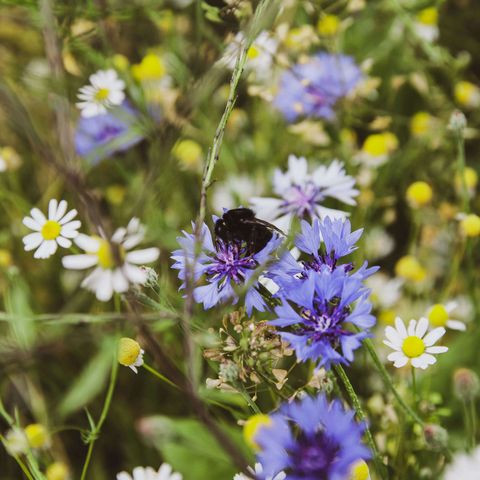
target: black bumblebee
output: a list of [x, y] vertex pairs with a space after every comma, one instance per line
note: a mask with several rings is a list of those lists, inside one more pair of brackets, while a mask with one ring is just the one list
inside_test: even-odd
[[271, 239], [275, 230], [284, 236], [283, 232], [273, 225], [256, 217], [253, 210], [246, 208], [237, 208], [226, 211], [221, 218], [216, 221], [215, 226], [215, 236], [225, 242], [231, 242], [246, 243], [249, 254], [259, 253]]

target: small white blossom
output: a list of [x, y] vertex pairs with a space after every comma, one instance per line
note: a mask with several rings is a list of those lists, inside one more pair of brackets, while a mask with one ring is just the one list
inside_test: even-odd
[[400, 368], [410, 362], [413, 367], [418, 368], [425, 369], [437, 362], [434, 354], [444, 353], [449, 350], [446, 346], [433, 346], [445, 333], [445, 329], [441, 327], [436, 328], [427, 333], [429, 327], [429, 323], [427, 319], [423, 317], [419, 321], [411, 320], [407, 329], [402, 319], [398, 317], [395, 320], [395, 328], [387, 326], [385, 330], [385, 334], [387, 338], [383, 343], [396, 351], [388, 355], [388, 360], [393, 361], [396, 368]]
[[[247, 476], [242, 473], [239, 473], [234, 476], [233, 480], [252, 480], [263, 477], [259, 477], [263, 474], [263, 466], [259, 463], [255, 463], [255, 471], [251, 467], [247, 468], [252, 475], [252, 477]], [[274, 476], [269, 476], [264, 479], [266, 480], [285, 480], [287, 477], [284, 472], [280, 472]]]
[[172, 468], [168, 463], [163, 463], [157, 472], [153, 468], [149, 467], [137, 467], [133, 469], [132, 474], [123, 471], [117, 474], [116, 479], [119, 480], [182, 480], [183, 476], [179, 473], [173, 472]]
[[[83, 254], [66, 256], [62, 260], [64, 267], [69, 269], [80, 270], [96, 267], [82, 282], [83, 287], [95, 293], [98, 300], [103, 301], [110, 300], [114, 292], [121, 293], [126, 292], [131, 284], [145, 284], [148, 277], [147, 271], [138, 266], [156, 261], [160, 253], [158, 248], [150, 248], [139, 250], [129, 251], [140, 243], [144, 237], [145, 230], [137, 218], [133, 218], [126, 228], [120, 228], [115, 231], [109, 242], [106, 238], [79, 235], [74, 242], [87, 253]], [[112, 250], [112, 244], [117, 247], [118, 259], [115, 258], [115, 254]]]
[[107, 109], [120, 104], [124, 101], [125, 97], [124, 88], [125, 90], [125, 83], [118, 76], [115, 70], [111, 69], [107, 70], [100, 70], [93, 74], [89, 77], [90, 85], [82, 86], [79, 91], [78, 97], [81, 101], [76, 104], [81, 111], [82, 117], [92, 117], [98, 115], [107, 113]]
[[75, 238], [79, 235], [78, 230], [81, 225], [81, 221], [72, 219], [77, 215], [77, 210], [71, 210], [67, 212], [67, 203], [64, 199], [59, 202], [54, 199], [50, 199], [48, 209], [48, 218], [37, 208], [33, 208], [30, 212], [30, 216], [24, 217], [23, 224], [35, 232], [23, 237], [24, 246], [26, 251], [36, 250], [34, 254], [34, 258], [44, 259], [49, 257], [55, 253], [58, 246], [65, 248], [71, 247], [72, 243], [71, 239]]

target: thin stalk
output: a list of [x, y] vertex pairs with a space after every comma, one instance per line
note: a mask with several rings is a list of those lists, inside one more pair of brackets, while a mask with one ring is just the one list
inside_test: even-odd
[[[15, 460], [28, 480], [34, 480], [27, 467], [25, 464], [18, 455], [12, 455]], [[0, 433], [0, 443], [1, 441], [6, 449], [7, 449], [6, 444], [6, 440]]]
[[179, 389], [179, 387], [173, 382], [152, 367], [145, 363], [142, 366], [149, 372], [162, 381], [173, 387], [177, 389]]
[[477, 417], [476, 413], [475, 402], [473, 398], [472, 398], [469, 403], [470, 410], [471, 426], [471, 441], [472, 449], [475, 447], [476, 443]]
[[342, 366], [338, 364], [333, 367], [340, 378], [344, 386], [356, 412], [358, 419], [365, 424], [365, 435], [374, 458], [375, 467], [378, 475], [381, 479], [384, 479], [384, 466], [379, 454], [377, 446], [369, 428], [366, 416], [363, 410], [358, 397], [347, 375]]
[[398, 392], [395, 388], [388, 372], [383, 364], [380, 360], [376, 352], [371, 339], [365, 339], [364, 344], [366, 347], [385, 384], [387, 385], [393, 394], [398, 403], [405, 412], [416, 422], [423, 427], [424, 423], [415, 411], [406, 403]]
[[411, 371], [412, 373], [412, 388], [414, 403], [416, 406], [417, 402], [417, 386], [415, 369], [412, 365]]
[[115, 354], [113, 361], [112, 368], [110, 377], [110, 381], [107, 393], [102, 410], [99, 420], [94, 429], [90, 433], [89, 444], [81, 475], [80, 480], [85, 480], [88, 469], [92, 456], [94, 444], [97, 439], [99, 434], [108, 414], [113, 396], [117, 377], [118, 367], [117, 359]]

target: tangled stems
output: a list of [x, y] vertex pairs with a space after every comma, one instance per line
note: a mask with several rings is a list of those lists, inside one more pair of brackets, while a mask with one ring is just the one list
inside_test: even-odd
[[367, 419], [361, 405], [358, 397], [346, 373], [340, 364], [336, 364], [334, 367], [335, 371], [340, 378], [344, 386], [356, 412], [357, 416], [360, 421], [365, 423], [365, 434], [370, 448], [372, 452], [376, 470], [379, 476], [383, 480], [384, 478], [384, 467], [381, 459], [374, 439], [368, 426]]
[[98, 423], [93, 425], [88, 437], [88, 449], [81, 475], [80, 480], [85, 480], [88, 469], [91, 459], [94, 444], [97, 439], [103, 425], [106, 419], [112, 400], [116, 382], [118, 369], [118, 364], [116, 355], [114, 355], [108, 390], [100, 417]]
[[405, 412], [408, 415], [416, 422], [423, 427], [425, 423], [421, 419], [405, 402], [395, 388], [391, 379], [385, 367], [379, 358], [372, 343], [371, 339], [364, 339], [364, 343], [374, 363], [383, 379], [385, 383], [390, 389], [398, 403], [402, 408]]

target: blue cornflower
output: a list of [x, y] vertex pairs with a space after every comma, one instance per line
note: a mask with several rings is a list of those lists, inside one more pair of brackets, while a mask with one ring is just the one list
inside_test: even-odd
[[[235, 305], [238, 301], [238, 296], [233, 287], [248, 283], [257, 270], [257, 266], [265, 264], [282, 241], [276, 234], [260, 252], [251, 252], [245, 242], [230, 241], [226, 242], [217, 238], [214, 243], [210, 230], [204, 223], [201, 230], [201, 252], [197, 255], [194, 278], [196, 284], [204, 276], [207, 283], [204, 285], [196, 286], [194, 290], [194, 298], [197, 303], [202, 303], [206, 310], [218, 304], [230, 301]], [[172, 268], [179, 270], [179, 279], [183, 281], [181, 288], [185, 288], [186, 267], [194, 260], [195, 236], [184, 231], [184, 237], [178, 237], [177, 239], [182, 248], [173, 252], [172, 257], [175, 262]], [[248, 288], [245, 298], [245, 308], [249, 316], [254, 308], [259, 311], [266, 311], [266, 303], [259, 291], [259, 284], [257, 280]]]
[[[295, 245], [305, 258], [299, 261], [288, 251], [283, 254], [280, 261], [271, 268], [268, 276], [278, 283], [283, 285], [296, 278], [304, 278], [310, 270], [318, 271], [322, 269], [334, 270], [341, 269], [346, 273], [353, 272], [354, 266], [352, 262], [339, 263], [340, 259], [348, 255], [357, 249], [356, 243], [363, 233], [363, 229], [359, 229], [353, 232], [351, 230], [351, 224], [349, 220], [333, 219], [326, 217], [322, 220], [314, 219], [311, 224], [306, 221], [301, 221], [301, 233], [296, 237]], [[366, 261], [352, 276], [363, 280], [377, 271], [379, 267], [369, 267]]]
[[315, 398], [307, 396], [298, 402], [284, 404], [279, 411], [271, 415], [271, 425], [261, 427], [254, 439], [261, 449], [257, 459], [263, 465], [263, 475], [260, 480], [273, 476], [282, 471], [286, 472], [288, 480], [345, 480], [349, 475], [351, 468], [357, 461], [370, 459], [371, 454], [367, 447], [362, 444], [364, 425], [356, 423], [354, 419], [354, 411], [345, 411], [338, 399], [329, 404], [325, 396], [321, 394]]
[[124, 102], [120, 107], [114, 109], [104, 114], [98, 115], [91, 117], [80, 117], [75, 134], [75, 147], [78, 154], [94, 164], [98, 163], [102, 159], [110, 157], [115, 153], [125, 151], [141, 141], [144, 137], [141, 133], [137, 125], [138, 119], [138, 114]]
[[352, 57], [345, 55], [322, 52], [310, 58], [307, 62], [294, 65], [291, 69], [282, 74], [278, 93], [274, 100], [274, 104], [283, 114], [287, 121], [292, 122], [301, 117], [316, 117], [330, 119], [334, 117], [334, 112], [333, 108], [339, 99], [348, 95], [352, 91], [362, 78], [362, 73]]
[[[348, 276], [343, 269], [330, 270], [326, 265], [317, 270], [305, 270], [302, 278], [289, 279], [286, 284], [282, 285], [280, 276], [274, 280], [280, 283], [280, 297], [283, 303], [274, 309], [277, 319], [268, 322], [272, 325], [288, 329], [279, 332], [280, 336], [291, 345], [300, 361], [314, 360], [319, 365], [329, 369], [332, 364], [349, 364], [353, 359], [355, 350], [359, 348], [363, 339], [369, 336], [369, 329], [375, 325], [375, 317], [370, 314], [372, 306], [368, 299], [370, 291], [363, 284], [361, 279], [355, 276]], [[349, 324], [358, 327], [362, 331], [356, 332], [349, 329]]]

